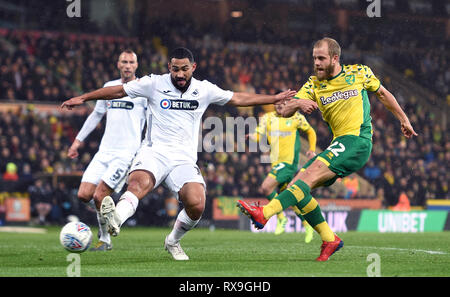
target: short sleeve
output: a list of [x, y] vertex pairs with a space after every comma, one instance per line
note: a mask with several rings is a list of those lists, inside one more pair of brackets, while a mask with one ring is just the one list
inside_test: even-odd
[[224, 90], [219, 87], [216, 85], [206, 81], [206, 85], [208, 89], [208, 97], [211, 104], [224, 105], [230, 101], [234, 94], [234, 92], [228, 90]]
[[124, 90], [127, 95], [131, 98], [141, 97], [145, 97], [148, 98], [151, 94], [152, 89], [153, 85], [153, 81], [151, 76], [147, 76], [131, 81], [123, 85]]
[[313, 81], [311, 76], [308, 80], [301, 88], [294, 97], [294, 98], [301, 99], [309, 99], [315, 101], [314, 83], [313, 82]]
[[378, 91], [379, 88], [381, 84], [377, 77], [375, 76], [370, 68], [370, 67], [364, 65], [363, 68], [363, 76], [364, 74], [363, 82], [363, 86], [367, 91], [374, 92]]

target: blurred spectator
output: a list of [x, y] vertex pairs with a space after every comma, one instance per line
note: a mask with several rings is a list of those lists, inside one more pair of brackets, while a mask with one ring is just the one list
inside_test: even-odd
[[51, 221], [57, 223], [62, 224], [65, 222], [65, 218], [70, 214], [71, 206], [71, 202], [69, 190], [64, 182], [58, 182], [57, 187], [53, 192], [51, 196], [52, 196], [52, 207], [50, 213], [50, 217]]
[[357, 177], [354, 173], [350, 175], [343, 178], [342, 181], [346, 189], [346, 193], [345, 194], [344, 199], [352, 199], [357, 197], [360, 187], [359, 183], [359, 179]]
[[48, 184], [44, 184], [43, 180], [37, 179], [34, 184], [29, 187], [28, 192], [30, 195], [31, 205], [33, 210], [37, 213], [39, 222], [42, 225], [47, 224], [47, 217], [52, 209], [52, 205], [51, 190]]
[[363, 173], [364, 171], [364, 176], [369, 182], [374, 183], [380, 178], [381, 174], [381, 170], [379, 166], [375, 165], [373, 161], [371, 160], [369, 160], [369, 161], [365, 167]]
[[[103, 82], [115, 78], [117, 74], [110, 60], [125, 47], [135, 48], [139, 56], [142, 74], [166, 72], [168, 46], [189, 46], [200, 61], [194, 77], [211, 80], [224, 88], [252, 90], [273, 95], [277, 89], [298, 89], [312, 72], [310, 43], [324, 33], [314, 31], [299, 35], [294, 32], [272, 32], [267, 27], [255, 28], [252, 24], [234, 23], [226, 24], [224, 33], [206, 34], [191, 21], [185, 22], [182, 30], [171, 30], [174, 20], [159, 22], [150, 28], [156, 37], [164, 29], [165, 35], [153, 40], [105, 38], [99, 36], [69, 37], [63, 33], [35, 32], [7, 30], [4, 37], [11, 45], [12, 51], [8, 50], [0, 43], [0, 97], [6, 99], [33, 102], [51, 101], [56, 102], [102, 86]], [[425, 205], [427, 199], [436, 198], [449, 199], [448, 188], [449, 173], [444, 165], [450, 163], [450, 143], [446, 131], [433, 114], [426, 111], [417, 98], [408, 96], [397, 90], [389, 77], [380, 77], [405, 108], [420, 136], [406, 141], [401, 135], [397, 122], [378, 100], [371, 99], [374, 134], [374, 144], [371, 159], [359, 173], [375, 186], [376, 198], [384, 194], [386, 207], [396, 205], [401, 191], [410, 196], [411, 205]], [[31, 105], [16, 111], [0, 111], [0, 168], [3, 173], [9, 161], [16, 164], [20, 180], [30, 181], [38, 173], [69, 173], [83, 170], [95, 152], [104, 128], [102, 124], [91, 134], [76, 161], [68, 159], [65, 153], [85, 119], [86, 114], [38, 114]], [[411, 38], [411, 34], [386, 34], [382, 32], [405, 32], [394, 24], [384, 25], [378, 30], [372, 30], [370, 22], [363, 22], [359, 28], [351, 22], [347, 32], [329, 32], [341, 37], [344, 46], [353, 50], [343, 54], [344, 63], [361, 62], [361, 51], [370, 51], [375, 56], [381, 57], [403, 74], [406, 68], [416, 82], [443, 94], [442, 98], [447, 98], [450, 75], [446, 50], [430, 50], [426, 47], [445, 48], [446, 41], [436, 38], [440, 33], [416, 31], [417, 38]], [[207, 196], [209, 200], [216, 195], [257, 196], [255, 191], [270, 168], [259, 162], [260, 153], [211, 153], [199, 152], [199, 165], [207, 183]], [[213, 105], [205, 116], [217, 116], [223, 120], [228, 116], [257, 116], [265, 107], [237, 109], [228, 105], [219, 111]], [[308, 120], [316, 128], [319, 147], [323, 149], [329, 144], [331, 133], [318, 112], [308, 115]], [[61, 206], [60, 198], [65, 195], [59, 184], [55, 190], [60, 196], [55, 203]], [[331, 197], [333, 193], [321, 189], [319, 198]], [[41, 183], [44, 192], [51, 186]], [[361, 29], [368, 34], [352, 34]], [[38, 193], [36, 182], [30, 189]], [[187, 34], [190, 28], [197, 28], [193, 34]], [[225, 144], [227, 135], [224, 130], [222, 137]], [[371, 40], [382, 40], [375, 44]], [[414, 39], [422, 40], [415, 44]]]
[[408, 197], [404, 191], [402, 191], [399, 197], [398, 202], [396, 205], [392, 207], [392, 210], [397, 211], [408, 211], [411, 209], [410, 204]]
[[17, 167], [15, 163], [9, 162], [6, 166], [6, 171], [3, 175], [3, 180], [6, 181], [12, 181], [14, 182], [19, 180], [19, 176], [17, 173]]

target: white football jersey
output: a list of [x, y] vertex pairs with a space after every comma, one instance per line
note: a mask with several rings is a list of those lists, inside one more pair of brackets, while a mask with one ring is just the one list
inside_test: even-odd
[[192, 78], [189, 88], [183, 93], [174, 86], [171, 80], [170, 74], [157, 75], [152, 74], [124, 84], [124, 90], [130, 98], [145, 97], [149, 99], [148, 104], [151, 114], [148, 124], [151, 128], [151, 132], [146, 135], [148, 143], [154, 147], [160, 147], [182, 162], [183, 160], [193, 162], [197, 162], [197, 151], [199, 132], [202, 116], [210, 104], [224, 105], [231, 99], [234, 93], [231, 91], [224, 90], [206, 80], [202, 81]]
[[[104, 133], [100, 144], [99, 151], [119, 151], [124, 154], [130, 154], [134, 155], [140, 146], [141, 143], [142, 133], [145, 123], [147, 114], [147, 98], [137, 98], [132, 100], [129, 96], [110, 100], [97, 100], [94, 111], [106, 113], [106, 124]], [[122, 85], [121, 79], [106, 82], [104, 87]]]

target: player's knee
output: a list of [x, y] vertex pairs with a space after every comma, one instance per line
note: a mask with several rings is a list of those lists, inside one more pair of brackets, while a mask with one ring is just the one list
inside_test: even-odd
[[148, 187], [141, 181], [139, 180], [134, 179], [136, 180], [130, 180], [127, 187], [127, 191], [130, 191], [134, 193], [140, 193], [144, 191], [144, 188]]
[[85, 191], [78, 191], [78, 192], [77, 196], [79, 200], [85, 203], [88, 203], [92, 198], [92, 194]]
[[102, 200], [113, 192], [113, 189], [108, 185], [102, 181], [96, 188], [93, 194], [93, 198], [98, 209], [100, 208]]
[[204, 211], [205, 207], [204, 203], [198, 203], [194, 205], [192, 205], [186, 208], [186, 211], [188, 215], [192, 220], [196, 220], [200, 219]]
[[154, 183], [154, 178], [152, 174], [145, 173], [141, 172], [136, 172], [135, 170], [129, 177], [128, 183], [127, 190], [132, 192], [136, 194], [134, 195], [141, 196], [145, 196], [148, 192], [152, 190], [155, 182]]
[[103, 193], [101, 193], [96, 191], [93, 196], [94, 201], [97, 208], [100, 208], [101, 203], [104, 197], [105, 197], [109, 194]]
[[184, 199], [185, 203], [185, 208], [188, 215], [191, 219], [196, 220], [200, 219], [205, 209], [205, 198], [202, 194], [197, 196], [192, 196], [188, 199]]
[[261, 191], [259, 192], [265, 196], [269, 196], [272, 192], [273, 190], [267, 186], [263, 184], [260, 188], [259, 190]]

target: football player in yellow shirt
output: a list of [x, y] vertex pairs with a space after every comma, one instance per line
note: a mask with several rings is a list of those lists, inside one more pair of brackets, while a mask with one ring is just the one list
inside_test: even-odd
[[[270, 158], [272, 169], [263, 182], [260, 188], [260, 192], [264, 194], [267, 199], [271, 200], [278, 195], [278, 191], [282, 191], [297, 173], [301, 148], [300, 133], [301, 131], [307, 134], [309, 144], [309, 148], [306, 154], [308, 160], [315, 156], [316, 142], [316, 135], [315, 131], [308, 122], [303, 114], [297, 113], [288, 118], [282, 117], [281, 113], [282, 109], [282, 104], [274, 104], [275, 111], [269, 112], [263, 115], [254, 133], [250, 135], [250, 139], [254, 141], [258, 141], [261, 135], [265, 135], [270, 146]], [[312, 240], [314, 232], [312, 228], [303, 217], [297, 207], [293, 206], [294, 211], [301, 220], [305, 228], [305, 242], [308, 243]], [[285, 227], [287, 220], [283, 212], [277, 213], [277, 227], [275, 231], [275, 235], [281, 234], [285, 231]]]
[[364, 65], [340, 65], [340, 58], [341, 48], [335, 40], [330, 38], [325, 38], [316, 42], [313, 47], [314, 71], [316, 75], [311, 76], [296, 95], [297, 100], [291, 100], [283, 106], [282, 114], [287, 117], [293, 115], [298, 109], [303, 113], [309, 114], [318, 108], [321, 112], [323, 119], [327, 122], [333, 134], [333, 139], [329, 147], [306, 163], [301, 170], [289, 184], [288, 188], [264, 206], [254, 205], [249, 205], [242, 201], [238, 201], [238, 205], [245, 214], [249, 215], [257, 228], [263, 228], [269, 218], [290, 206], [294, 205], [298, 207], [306, 220], [319, 234], [323, 242], [320, 254], [316, 261], [325, 261], [343, 246], [343, 241], [332, 231], [323, 217], [318, 203], [311, 195], [310, 190], [318, 187], [331, 185], [337, 178], [347, 176], [363, 167], [369, 158], [372, 148], [372, 128], [370, 112], [370, 104], [367, 92], [374, 92], [383, 105], [399, 120], [403, 135], [407, 138], [418, 135], [414, 130], [408, 118], [393, 95], [385, 88], [381, 84], [372, 72], [370, 68]]

